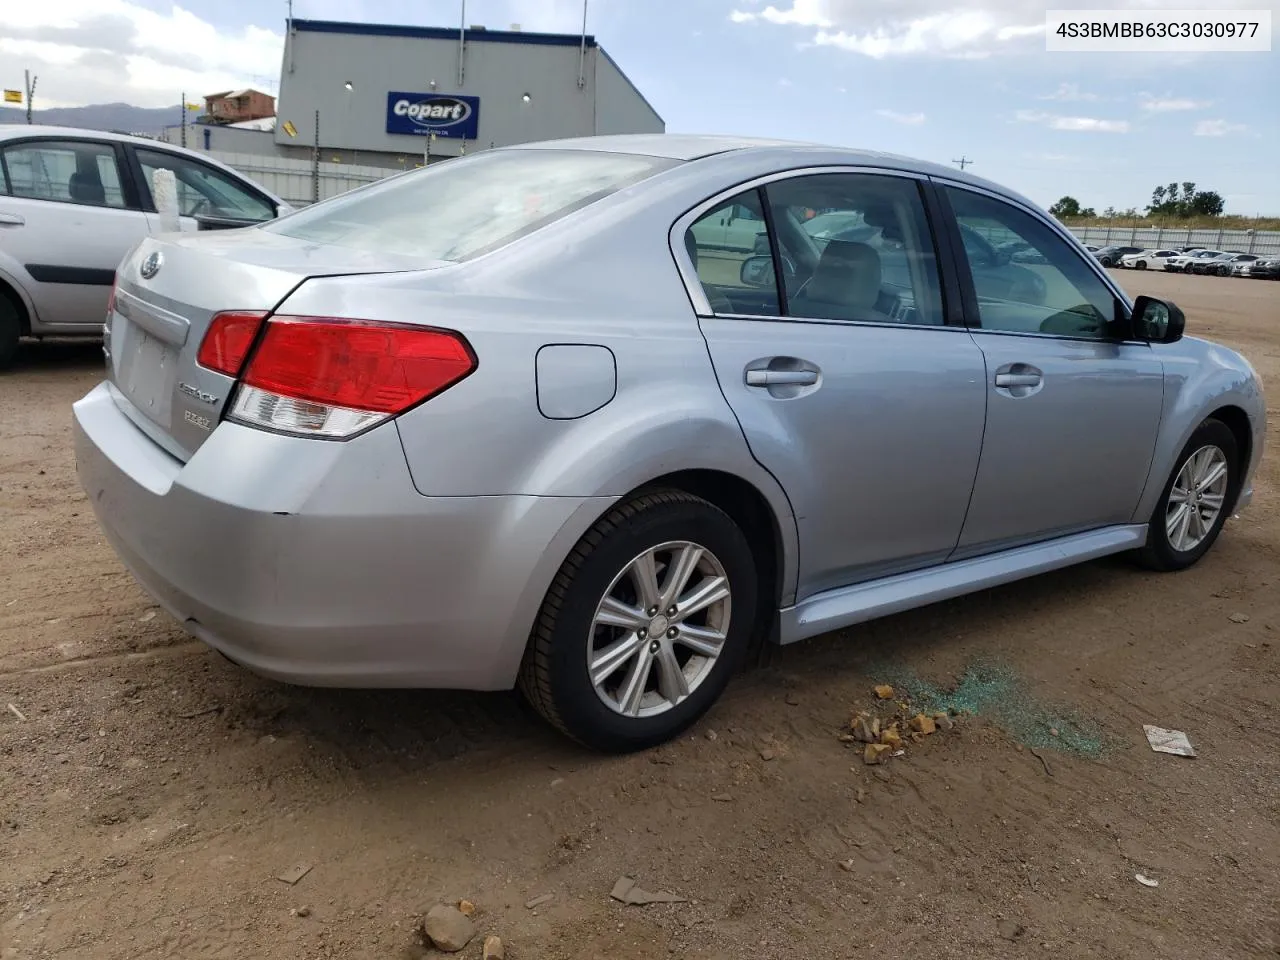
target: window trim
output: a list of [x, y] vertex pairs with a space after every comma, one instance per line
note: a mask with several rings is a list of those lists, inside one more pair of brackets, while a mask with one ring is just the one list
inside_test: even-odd
[[[65, 204], [81, 208], [131, 212], [143, 212], [137, 187], [129, 164], [124, 142], [112, 139], [102, 139], [80, 135], [63, 136], [59, 135], [40, 134], [0, 140], [0, 162], [3, 166], [4, 179], [7, 190], [5, 195], [15, 199]], [[115, 157], [124, 206], [120, 207], [82, 203], [71, 199], [65, 200], [16, 196], [12, 193], [6, 154], [9, 149], [37, 143], [55, 143], [84, 144], [109, 148]]]
[[175, 157], [234, 180], [236, 185], [265, 203], [273, 215], [263, 220], [254, 222], [266, 222], [279, 217], [279, 203], [256, 184], [236, 172], [232, 174], [197, 157], [164, 148], [165, 147], [130, 143], [125, 145], [138, 182], [143, 200], [143, 209], [149, 213], [158, 213], [139, 153], [141, 151]]
[[953, 259], [952, 266], [959, 278], [967, 327], [971, 330], [994, 335], [1049, 339], [1076, 342], [1151, 346], [1148, 342], [1134, 337], [1128, 328], [1120, 335], [1101, 338], [1035, 331], [1011, 331], [986, 328], [981, 325], [976, 292], [971, 269], [963, 250], [958, 221], [945, 188], [973, 193], [1007, 205], [1031, 217], [1060, 237], [1077, 257], [1100, 280], [1122, 310], [1123, 315], [1116, 318], [1130, 328], [1132, 316], [1132, 302], [1094, 256], [1083, 250], [1081, 242], [1064, 227], [1026, 203], [998, 192], [944, 177], [930, 177], [938, 201], [946, 212], [946, 225], [952, 237]]
[[[668, 232], [668, 244], [687, 295], [696, 315], [701, 318], [813, 324], [848, 327], [867, 327], [902, 330], [969, 332], [957, 297], [948, 293], [959, 294], [960, 286], [956, 277], [947, 278], [955, 267], [945, 256], [948, 246], [942, 239], [941, 225], [933, 219], [943, 211], [930, 209], [929, 175], [917, 171], [851, 164], [830, 164], [799, 167], [754, 176], [723, 189], [692, 207], [674, 221]], [[914, 182], [918, 189], [938, 268], [943, 324], [911, 324], [877, 321], [839, 320], [793, 316], [788, 314], [780, 271], [778, 245], [768, 204], [767, 187], [775, 182], [810, 176], [840, 174], [876, 175]], [[761, 192], [774, 267], [775, 284], [779, 287], [779, 315], [714, 313], [684, 243], [685, 232], [702, 216], [735, 197], [753, 191]]]

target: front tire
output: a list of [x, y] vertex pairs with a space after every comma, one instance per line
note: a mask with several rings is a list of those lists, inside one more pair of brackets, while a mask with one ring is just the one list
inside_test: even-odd
[[1239, 454], [1235, 436], [1225, 424], [1215, 419], [1206, 419], [1195, 431], [1181, 452], [1150, 519], [1147, 543], [1139, 553], [1139, 560], [1147, 567], [1161, 571], [1174, 571], [1188, 568], [1200, 560], [1215, 543], [1234, 503], [1238, 485]]
[[1143, 260], [1139, 260], [1134, 264], [1135, 268], [1139, 270], [1143, 270], [1147, 269], [1147, 263]]
[[758, 578], [749, 540], [727, 514], [700, 497], [674, 490], [642, 494], [614, 508], [585, 534], [565, 561], [547, 593], [527, 647], [519, 678], [520, 692], [549, 723], [590, 748], [610, 752], [625, 752], [652, 747], [676, 736], [702, 716], [717, 699], [746, 655], [757, 612]]

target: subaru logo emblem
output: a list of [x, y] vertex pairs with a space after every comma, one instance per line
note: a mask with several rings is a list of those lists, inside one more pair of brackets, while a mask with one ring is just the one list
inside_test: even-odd
[[163, 255], [157, 251], [150, 254], [145, 258], [140, 267], [140, 273], [143, 279], [151, 279], [158, 273], [163, 263]]

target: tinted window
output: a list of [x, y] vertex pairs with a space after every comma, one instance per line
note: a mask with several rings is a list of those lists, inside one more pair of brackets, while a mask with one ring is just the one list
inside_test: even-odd
[[461, 260], [495, 249], [677, 163], [663, 158], [580, 150], [520, 149], [492, 151], [442, 162], [334, 198], [267, 225], [264, 229], [305, 240], [437, 260]]
[[702, 216], [686, 231], [685, 244], [713, 313], [776, 317], [780, 312], [777, 285], [759, 193], [753, 190], [728, 200]]
[[11, 195], [18, 197], [118, 208], [126, 206], [114, 148], [110, 144], [67, 141], [36, 141], [10, 145], [3, 150], [3, 159]]
[[864, 174], [823, 174], [778, 181], [765, 188], [784, 266], [788, 314], [813, 319], [941, 325], [943, 317], [937, 261], [918, 185], [909, 179]]
[[[1095, 274], [1076, 249], [1041, 220], [1005, 202], [963, 190], [947, 188], [964, 239], [964, 249], [976, 289], [981, 328], [993, 330], [1049, 333], [1088, 338], [1108, 338], [1115, 313], [1115, 297], [1103, 281]], [[1022, 254], [1014, 258], [1006, 253], [1015, 242]]]
[[221, 171], [186, 157], [161, 151], [138, 149], [136, 154], [154, 198], [154, 175], [158, 169], [167, 169], [174, 172], [179, 212], [183, 216], [204, 216], [261, 221], [275, 217], [274, 207], [266, 198], [254, 192]]

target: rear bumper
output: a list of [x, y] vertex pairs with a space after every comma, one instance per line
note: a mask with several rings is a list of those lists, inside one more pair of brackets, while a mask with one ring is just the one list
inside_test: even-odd
[[101, 384], [73, 407], [78, 475], [109, 541], [143, 587], [195, 636], [257, 673], [282, 681], [311, 685], [505, 689], [512, 685], [535, 614], [563, 556], [613, 500], [527, 497], [422, 497], [412, 485], [397, 432], [390, 424], [345, 444], [288, 438], [223, 422], [185, 465], [162, 450], [120, 411], [110, 384]]

